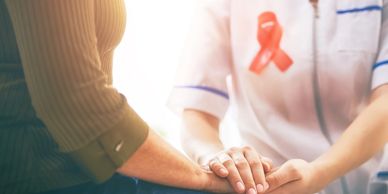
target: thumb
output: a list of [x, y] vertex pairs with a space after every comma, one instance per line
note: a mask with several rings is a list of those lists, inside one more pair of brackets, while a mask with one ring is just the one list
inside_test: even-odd
[[261, 159], [265, 173], [268, 173], [272, 171], [273, 169], [273, 161], [269, 158], [265, 157], [261, 157]]
[[268, 175], [266, 179], [269, 184], [270, 188], [269, 188], [268, 192], [272, 191], [284, 185], [285, 184], [301, 179], [301, 175], [296, 167], [290, 163], [285, 163], [279, 168], [274, 171], [270, 174]]

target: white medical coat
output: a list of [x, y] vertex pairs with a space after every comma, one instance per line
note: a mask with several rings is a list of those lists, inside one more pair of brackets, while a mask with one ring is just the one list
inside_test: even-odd
[[[278, 165], [293, 157], [312, 161], [331, 147], [330, 141], [323, 134], [321, 124], [318, 120], [316, 103], [320, 106], [325, 127], [332, 141], [336, 140], [356, 117], [365, 106], [372, 90], [388, 82], [388, 1], [380, 0], [323, 0], [319, 2], [319, 18], [314, 18], [314, 10], [308, 0], [294, 0], [290, 1], [270, 0], [210, 0], [202, 2], [194, 23], [178, 74], [177, 82], [169, 100], [170, 107], [178, 111], [187, 108], [200, 110], [214, 115], [222, 119], [229, 106], [233, 110], [244, 144], [250, 145], [263, 155], [270, 157]], [[287, 53], [294, 62], [286, 72], [282, 72], [271, 62], [259, 75], [249, 71], [249, 66], [261, 47], [257, 39], [258, 25], [258, 16], [265, 11], [270, 11], [276, 14], [279, 23], [283, 29], [283, 35], [280, 44], [281, 49]], [[377, 168], [381, 162], [378, 155], [359, 168], [345, 175], [350, 194], [365, 194], [370, 176], [378, 170]], [[338, 179], [327, 187], [323, 193], [336, 194], [343, 193]], [[319, 97], [314, 96], [314, 87], [318, 89]], [[314, 79], [318, 80], [318, 85], [313, 84]], [[314, 77], [314, 64], [316, 68], [316, 77]], [[316, 46], [316, 57], [313, 52]], [[316, 45], [312, 44], [315, 39]]]

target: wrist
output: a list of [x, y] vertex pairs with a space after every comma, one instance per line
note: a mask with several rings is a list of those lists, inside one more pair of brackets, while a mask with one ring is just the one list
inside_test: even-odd
[[198, 171], [197, 169], [196, 176], [197, 176], [199, 181], [198, 182], [198, 188], [203, 191], [208, 191], [212, 186], [210, 175], [212, 173], [208, 171], [203, 169], [199, 169]]
[[233, 192], [233, 190], [231, 186], [226, 179], [221, 178], [214, 174], [213, 172], [209, 171], [203, 170], [203, 176], [201, 180], [203, 181], [200, 188], [203, 192], [204, 191], [212, 193], [229, 193]]
[[317, 179], [316, 183], [319, 183], [322, 188], [324, 187], [334, 180], [336, 176], [335, 173], [334, 169], [334, 164], [327, 161], [323, 161], [323, 160], [318, 159], [312, 162], [311, 161], [311, 165], [313, 170], [313, 175], [315, 179]]

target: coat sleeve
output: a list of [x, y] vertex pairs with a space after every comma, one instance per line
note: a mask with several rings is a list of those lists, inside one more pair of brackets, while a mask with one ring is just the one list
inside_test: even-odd
[[101, 63], [98, 51], [94, 13], [94, 0], [68, 0], [64, 1], [42, 0], [5, 0], [16, 36], [26, 81], [32, 103], [37, 115], [44, 123], [61, 151], [72, 156], [87, 173], [98, 182], [106, 180], [114, 174], [116, 169], [122, 165], [137, 149], [146, 139], [148, 132], [148, 127], [129, 106], [125, 98], [109, 84], [108, 77], [105, 72], [101, 70]]
[[384, 1], [382, 12], [382, 20], [381, 33], [379, 47], [379, 51], [377, 61], [373, 66], [372, 85], [372, 89], [376, 89], [380, 86], [388, 83], [388, 1]]
[[178, 71], [175, 85], [168, 102], [169, 107], [178, 113], [184, 109], [194, 109], [206, 112], [220, 118], [224, 116], [229, 104], [229, 98], [226, 81], [226, 77], [231, 73], [231, 69], [232, 61], [230, 45], [230, 0], [206, 0], [201, 2], [195, 14], [191, 29]]

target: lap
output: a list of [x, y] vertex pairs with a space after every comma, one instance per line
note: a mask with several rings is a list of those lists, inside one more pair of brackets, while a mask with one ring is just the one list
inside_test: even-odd
[[110, 180], [102, 184], [97, 185], [93, 184], [86, 184], [82, 185], [50, 192], [41, 194], [70, 194], [74, 193], [91, 194], [208, 194], [204, 192], [191, 190], [175, 188], [156, 184], [136, 179], [123, 176], [117, 174], [113, 176]]

